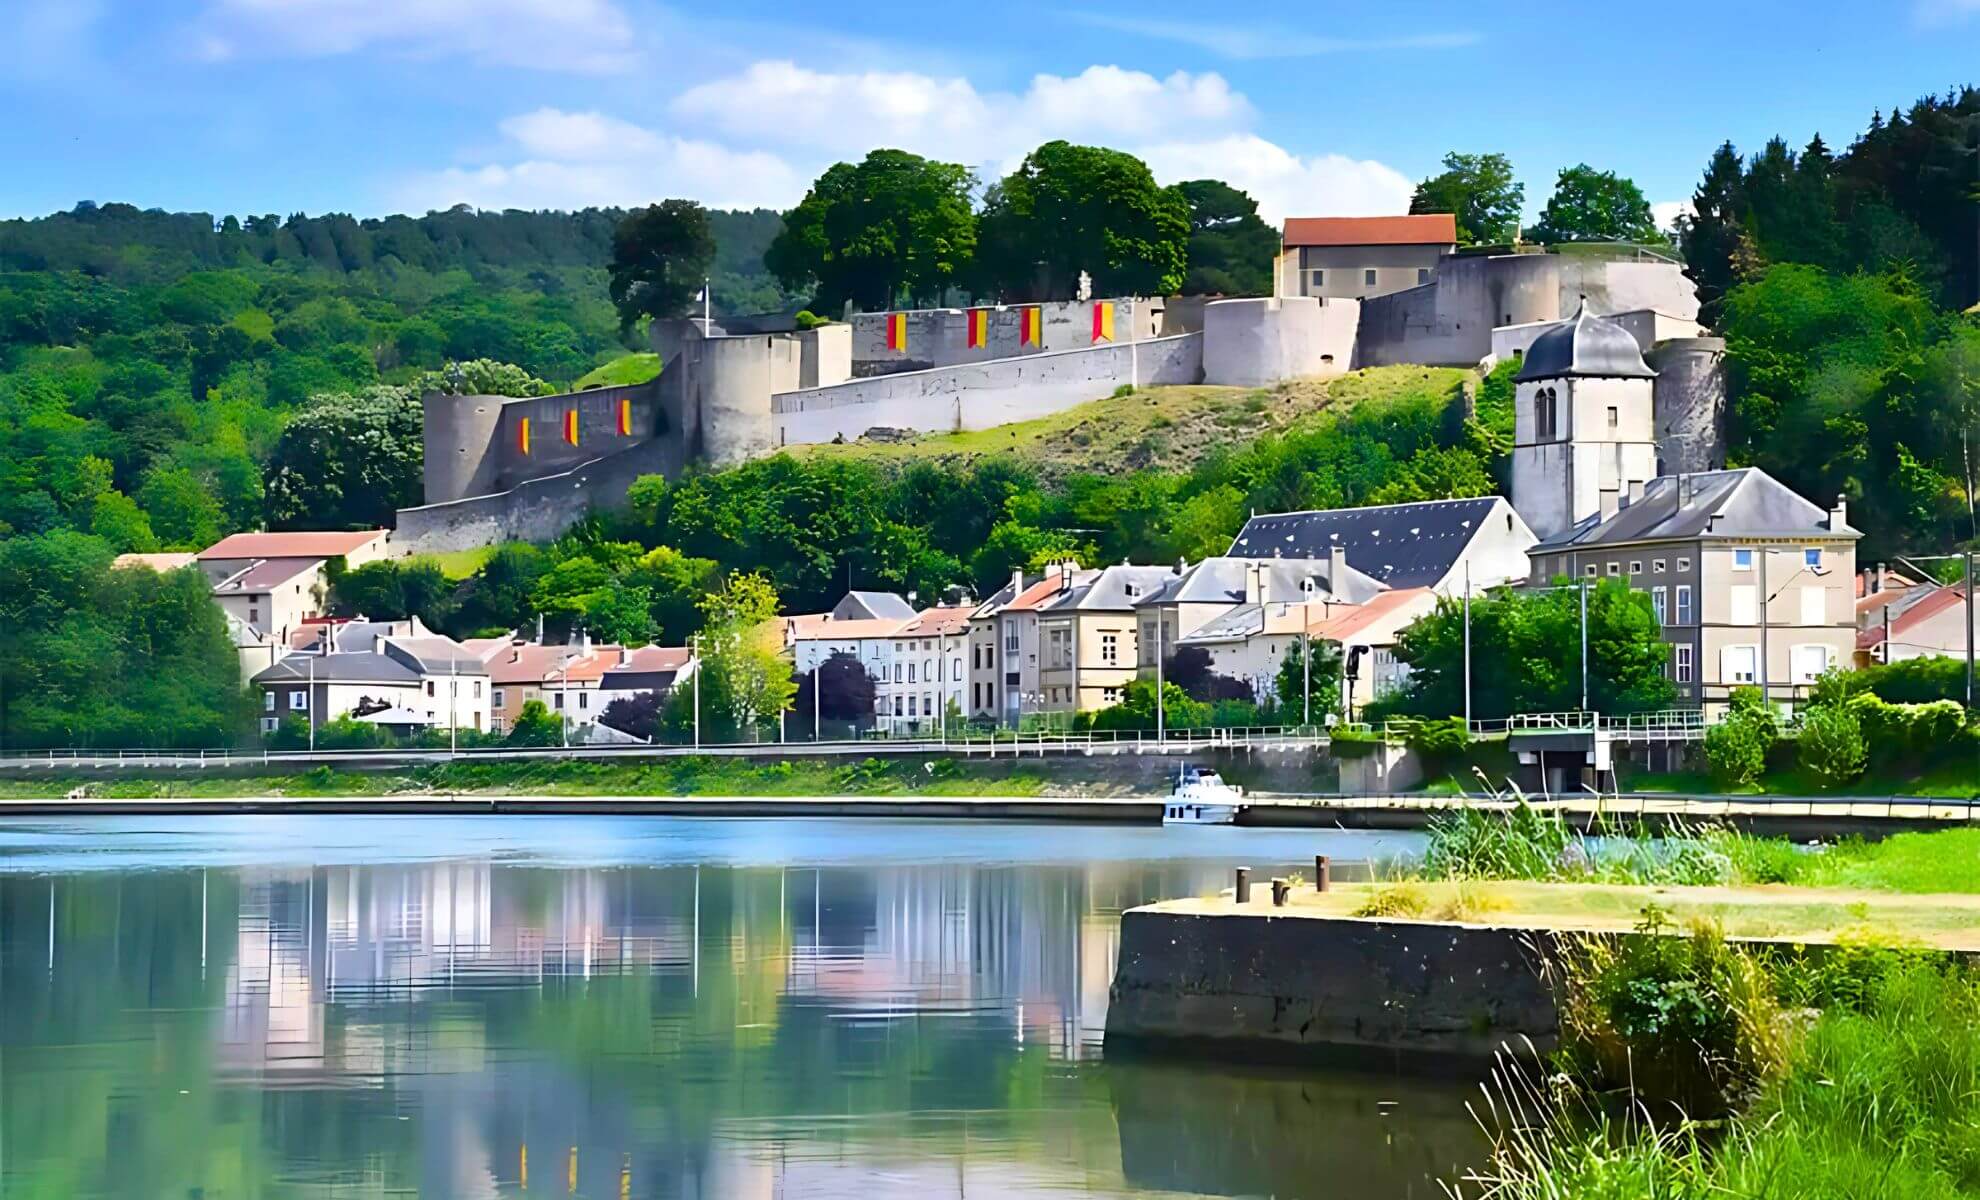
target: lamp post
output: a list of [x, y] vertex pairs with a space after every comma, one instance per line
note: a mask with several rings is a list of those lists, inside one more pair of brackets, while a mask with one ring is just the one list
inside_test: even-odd
[[1464, 716], [1468, 735], [1472, 722], [1471, 649], [1470, 609], [1471, 605], [1471, 584], [1468, 557], [1464, 565], [1463, 622], [1463, 694]]
[[700, 634], [695, 634], [690, 637], [691, 648], [693, 719], [693, 746], [698, 749], [700, 745], [700, 719], [699, 688], [700, 668], [699, 648]]
[[[1778, 547], [1761, 547], [1755, 549], [1759, 562], [1759, 590], [1762, 598], [1759, 607], [1760, 637], [1758, 679], [1764, 703], [1771, 703], [1770, 654], [1770, 605], [1787, 587], [1803, 574], [1812, 574], [1818, 577], [1828, 574], [1826, 568], [1804, 564], [1788, 577], [1777, 589], [1769, 590], [1767, 566], [1772, 555], [1791, 551]], [[1790, 679], [1791, 701], [1793, 685], [1791, 668]]]

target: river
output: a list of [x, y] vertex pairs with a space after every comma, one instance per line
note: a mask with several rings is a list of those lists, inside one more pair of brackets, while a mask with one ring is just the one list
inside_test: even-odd
[[1346, 862], [1393, 859], [1417, 848], [1413, 836], [1302, 831], [885, 821], [550, 817], [207, 817], [0, 821], [0, 1197], [798, 1197], [910, 1198], [1186, 1195], [1427, 1197], [1479, 1152], [1466, 1081], [1272, 1067], [1102, 1060], [1101, 1044], [1120, 910], [1147, 900], [1215, 891], [1241, 862], [1262, 876], [1310, 868], [1315, 852]]

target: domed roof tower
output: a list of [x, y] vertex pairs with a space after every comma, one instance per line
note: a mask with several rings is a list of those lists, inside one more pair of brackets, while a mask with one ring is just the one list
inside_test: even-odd
[[1537, 337], [1524, 356], [1515, 382], [1576, 377], [1599, 378], [1654, 378], [1656, 373], [1648, 367], [1635, 337], [1617, 322], [1591, 312], [1584, 296], [1573, 316]]
[[1619, 323], [1591, 312], [1585, 297], [1573, 316], [1538, 336], [1527, 351], [1515, 378], [1515, 419], [1512, 490], [1514, 508], [1543, 542], [1561, 536], [1585, 521], [1606, 518], [1633, 501], [1656, 472], [1653, 371], [1646, 363], [1635, 336]]

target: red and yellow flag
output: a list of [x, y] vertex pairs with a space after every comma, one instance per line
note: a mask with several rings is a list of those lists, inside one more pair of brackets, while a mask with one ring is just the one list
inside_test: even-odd
[[1093, 310], [1092, 335], [1091, 342], [1096, 343], [1114, 340], [1114, 305], [1108, 301], [1095, 302]]
[[1033, 346], [1042, 345], [1041, 310], [1035, 306], [1028, 306], [1020, 309], [1020, 344]]
[[982, 348], [988, 345], [988, 329], [990, 310], [979, 308], [966, 310], [966, 348]]
[[570, 409], [565, 412], [563, 419], [563, 438], [569, 444], [576, 447], [579, 443], [579, 422], [577, 409]]
[[618, 403], [618, 415], [617, 420], [618, 434], [623, 437], [629, 437], [633, 433], [632, 410], [631, 400], [622, 398]]
[[901, 311], [886, 315], [886, 349], [898, 352], [905, 352], [907, 348], [907, 315]]
[[531, 431], [529, 418], [523, 417], [518, 420], [517, 431], [517, 447], [520, 454], [527, 457], [531, 452]]

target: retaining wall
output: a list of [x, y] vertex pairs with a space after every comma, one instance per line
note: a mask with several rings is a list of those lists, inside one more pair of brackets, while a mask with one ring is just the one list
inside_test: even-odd
[[[1558, 1011], [1540, 969], [1553, 944], [1552, 935], [1525, 930], [1403, 922], [1271, 916], [1269, 907], [1254, 913], [1215, 915], [1156, 907], [1124, 912], [1116, 976], [1111, 989], [1106, 1032], [1110, 1053], [1116, 1042], [1241, 1053], [1301, 1051], [1322, 1058], [1392, 1057], [1398, 1053], [1457, 1059], [1485, 1059], [1510, 1038], [1527, 1037], [1545, 1053], [1558, 1042]], [[1254, 895], [1269, 893], [1269, 882], [1258, 881]]]
[[[430, 393], [423, 397], [424, 499], [429, 505], [503, 491], [532, 478], [558, 474], [650, 439], [656, 434], [657, 387], [647, 383], [530, 398]], [[578, 440], [574, 443], [566, 438], [566, 416], [576, 412]], [[621, 434], [619, 425], [621, 402], [629, 404], [630, 432]], [[530, 434], [526, 452], [521, 437], [525, 420]]]
[[429, 554], [475, 549], [513, 540], [550, 541], [584, 517], [591, 508], [617, 508], [624, 504], [628, 488], [639, 476], [649, 474], [678, 475], [684, 467], [677, 442], [669, 438], [656, 438], [556, 474], [529, 480], [501, 492], [398, 510], [393, 543], [407, 554]]
[[1202, 379], [1203, 334], [1187, 334], [1130, 344], [1122, 343], [860, 379], [834, 387], [793, 391], [769, 399], [776, 446], [856, 439], [875, 427], [937, 433], [979, 429], [1044, 416], [1107, 395], [1134, 377], [1140, 386], [1196, 383]]

